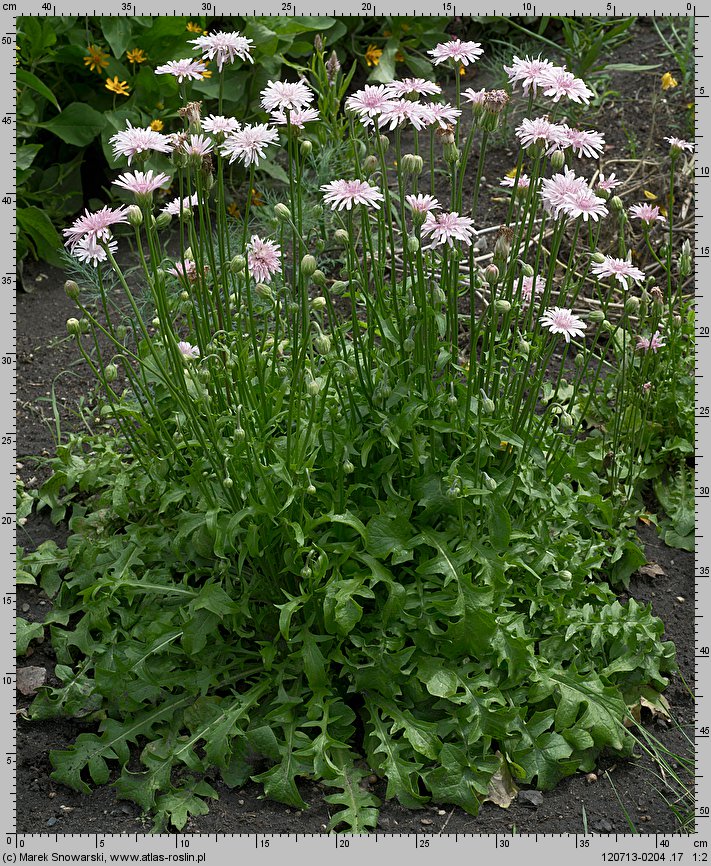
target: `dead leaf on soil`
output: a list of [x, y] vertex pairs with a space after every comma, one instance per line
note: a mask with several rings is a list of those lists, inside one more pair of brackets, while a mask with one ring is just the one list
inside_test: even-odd
[[519, 790], [514, 782], [507, 763], [500, 752], [495, 753], [500, 758], [501, 762], [499, 770], [493, 775], [490, 781], [487, 795], [483, 802], [491, 802], [503, 808], [508, 808], [516, 797]]
[[664, 571], [656, 562], [650, 562], [645, 565], [639, 568], [639, 573], [648, 576], [653, 577], [666, 575]]
[[[642, 709], [648, 710], [654, 719], [659, 718], [667, 721], [671, 721], [670, 706], [667, 700], [663, 695], [654, 693], [650, 691], [648, 696], [641, 695], [639, 702], [629, 708], [631, 714], [637, 724], [641, 722]], [[633, 724], [628, 718], [624, 724], [629, 727]]]
[[41, 686], [45, 684], [47, 676], [47, 672], [45, 668], [34, 666], [27, 666], [17, 669], [16, 685], [17, 689], [25, 696], [33, 696]]

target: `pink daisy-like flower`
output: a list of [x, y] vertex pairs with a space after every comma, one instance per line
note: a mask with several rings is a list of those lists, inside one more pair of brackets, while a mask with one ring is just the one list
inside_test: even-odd
[[319, 119], [319, 111], [315, 108], [306, 108], [291, 111], [288, 116], [285, 112], [279, 111], [272, 111], [271, 122], [278, 125], [284, 125], [288, 124], [293, 127], [303, 129], [305, 124]]
[[179, 197], [166, 204], [161, 210], [163, 213], [167, 213], [177, 217], [183, 212], [188, 211], [199, 204], [198, 193], [193, 193], [190, 197], [185, 197], [181, 200]]
[[558, 173], [549, 179], [544, 178], [541, 182], [541, 199], [546, 209], [557, 218], [562, 211], [566, 213], [572, 197], [585, 195], [589, 190], [584, 178], [577, 177], [572, 169], [565, 168], [563, 173]]
[[110, 226], [121, 223], [127, 223], [127, 208], [122, 206], [114, 210], [107, 206], [94, 213], [90, 213], [88, 209], [68, 228], [63, 230], [63, 235], [67, 238], [66, 245], [73, 249], [82, 241], [106, 241], [111, 237]]
[[221, 134], [226, 136], [235, 132], [241, 128], [241, 124], [234, 118], [230, 118], [223, 116], [210, 115], [201, 120], [202, 128], [205, 132], [218, 135]]
[[593, 263], [591, 269], [592, 273], [599, 277], [611, 277], [616, 279], [624, 289], [630, 288], [630, 281], [634, 283], [641, 283], [645, 278], [644, 272], [624, 259], [605, 256], [603, 263]]
[[402, 123], [410, 122], [416, 130], [420, 131], [433, 122], [434, 118], [428, 106], [405, 99], [395, 99], [388, 102], [383, 108], [378, 119], [378, 124], [381, 129], [389, 124], [389, 129], [393, 130]]
[[226, 138], [221, 147], [220, 153], [229, 159], [230, 164], [238, 158], [247, 166], [251, 164], [258, 165], [259, 161], [264, 158], [266, 148], [271, 144], [278, 142], [278, 132], [264, 123], [255, 125], [247, 125]]
[[548, 154], [557, 148], [566, 146], [567, 142], [564, 127], [549, 121], [547, 116], [531, 119], [523, 119], [520, 125], [516, 128], [515, 133], [524, 149], [536, 144], [546, 147]]
[[449, 60], [461, 65], [465, 66], [475, 61], [484, 53], [480, 43], [469, 41], [462, 41], [461, 39], [455, 38], [446, 43], [441, 43], [427, 52], [433, 57], [433, 64], [438, 65]]
[[652, 389], [652, 384], [651, 382], [647, 382], [642, 385], [642, 387], [643, 393], [648, 394]]
[[202, 134], [190, 134], [188, 138], [182, 144], [181, 149], [189, 156], [195, 156], [200, 157], [204, 156], [212, 151], [213, 147], [212, 141]]
[[528, 306], [535, 295], [540, 295], [543, 291], [543, 287], [538, 284], [538, 276], [525, 276], [522, 278], [521, 293], [521, 299], [524, 306]]
[[554, 67], [542, 74], [541, 86], [545, 96], [552, 97], [556, 103], [564, 96], [574, 102], [588, 105], [591, 97], [595, 95], [581, 79], [577, 78], [571, 73], [561, 67]]
[[262, 240], [257, 235], [253, 235], [247, 247], [248, 253], [247, 257], [249, 270], [256, 282], [269, 283], [273, 275], [281, 271], [280, 249], [279, 245], [269, 240]]
[[80, 261], [87, 263], [89, 262], [95, 267], [101, 262], [106, 261], [108, 257], [106, 246], [113, 256], [116, 251], [118, 245], [116, 241], [105, 239], [102, 246], [95, 237], [86, 236], [79, 241], [71, 250], [71, 254]]
[[553, 334], [563, 334], [567, 343], [570, 343], [571, 337], [583, 337], [583, 332], [587, 326], [581, 318], [573, 314], [572, 310], [567, 308], [561, 308], [556, 306], [546, 310], [539, 320], [540, 324], [547, 329]]
[[428, 103], [426, 106], [433, 118], [433, 122], [437, 123], [441, 129], [446, 129], [448, 125], [455, 125], [462, 112], [449, 103]]
[[177, 78], [179, 84], [186, 80], [202, 80], [202, 73], [208, 68], [202, 63], [189, 58], [169, 62], [155, 68], [155, 74], [170, 74]]
[[461, 216], [456, 212], [444, 212], [440, 214], [435, 214], [429, 211], [422, 227], [422, 236], [430, 236], [432, 240], [431, 247], [447, 244], [452, 248], [455, 240], [463, 242], [467, 246], [471, 245], [472, 238], [475, 233], [472, 218]]
[[329, 204], [333, 210], [351, 210], [354, 205], [363, 205], [379, 211], [380, 207], [379, 202], [383, 201], [384, 197], [380, 190], [363, 181], [339, 179], [319, 187], [324, 193], [324, 201]]
[[523, 173], [518, 176], [518, 184], [516, 185], [516, 177], [514, 176], [510, 177], [506, 175], [500, 182], [500, 186], [505, 187], [512, 188], [517, 185], [517, 190], [526, 190], [530, 188], [530, 178], [527, 174]]
[[651, 337], [652, 338], [639, 336], [638, 335], [637, 340], [636, 350], [641, 351], [647, 351], [652, 350], [655, 354], [658, 349], [663, 347], [666, 345], [658, 329]]
[[112, 136], [109, 141], [113, 148], [114, 157], [127, 156], [129, 167], [134, 156], [149, 151], [164, 153], [169, 153], [172, 148], [167, 136], [153, 130], [149, 127], [145, 128], [134, 128], [127, 120], [127, 129]]
[[523, 59], [514, 56], [511, 67], [503, 67], [513, 87], [520, 82], [522, 85], [523, 93], [527, 95], [530, 88], [535, 95], [537, 88], [545, 83], [544, 74], [551, 71], [554, 67], [550, 61], [541, 59], [541, 57], [533, 58], [527, 57]]
[[471, 104], [473, 108], [483, 107], [486, 99], [486, 89], [484, 88], [476, 92], [473, 88], [467, 88], [462, 92], [461, 96]]
[[200, 351], [198, 347], [193, 345], [186, 341], [178, 341], [177, 347], [183, 357], [187, 359], [192, 359], [200, 357]]
[[441, 209], [441, 205], [434, 196], [426, 194], [419, 194], [417, 195], [411, 194], [405, 196], [405, 200], [414, 212], [422, 214], [426, 214], [432, 211]]
[[615, 179], [615, 172], [611, 173], [607, 179], [601, 171], [598, 178], [596, 189], [606, 191], [604, 192], [611, 193], [617, 186], [621, 185], [621, 181]]
[[646, 203], [640, 203], [630, 207], [629, 211], [631, 217], [639, 219], [645, 223], [649, 227], [657, 222], [665, 223], [666, 219], [661, 215], [659, 206]]
[[170, 183], [171, 177], [163, 173], [160, 173], [154, 176], [153, 170], [145, 172], [123, 173], [112, 183], [133, 193], [138, 197], [146, 197], [151, 196], [154, 191]]
[[[194, 283], [198, 280], [198, 275], [196, 263], [192, 260], [187, 260], [183, 262], [176, 262], [174, 266], [166, 269], [166, 272], [176, 277], [186, 279], [189, 283]], [[208, 269], [206, 265], [204, 271], [207, 273]]]
[[245, 61], [254, 62], [250, 52], [253, 45], [253, 40], [243, 36], [238, 32], [226, 32], [221, 31], [211, 34], [204, 34], [188, 42], [201, 51], [204, 59], [211, 60], [216, 59], [218, 71], [222, 71], [224, 63], [233, 63], [236, 56]]
[[673, 152], [675, 150], [680, 152], [683, 151], [694, 152], [694, 143], [675, 137], [665, 137], [665, 139], [670, 145]]
[[434, 82], [421, 78], [406, 78], [399, 81], [392, 82], [388, 85], [393, 96], [398, 97], [403, 97], [410, 94], [427, 95], [437, 95], [441, 93], [441, 87]]
[[596, 223], [600, 217], [608, 216], [608, 211], [604, 201], [593, 192], [589, 187], [585, 186], [575, 190], [570, 195], [564, 207], [565, 212], [572, 218], [582, 217], [585, 223], [591, 218]]
[[346, 99], [345, 104], [346, 109], [356, 114], [361, 118], [371, 118], [377, 116], [392, 99], [394, 94], [390, 85], [366, 85], [363, 89], [357, 91]]
[[302, 81], [295, 82], [269, 81], [267, 85], [261, 92], [261, 105], [266, 112], [299, 110], [308, 107], [313, 100], [314, 94], [306, 84]]
[[599, 158], [603, 153], [605, 142], [604, 136], [602, 134], [592, 130], [585, 131], [571, 128], [564, 124], [563, 129], [567, 145], [576, 153], [578, 157]]

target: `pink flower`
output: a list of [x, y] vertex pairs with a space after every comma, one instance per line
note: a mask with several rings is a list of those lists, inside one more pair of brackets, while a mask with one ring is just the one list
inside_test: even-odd
[[694, 144], [685, 140], [675, 137], [665, 137], [665, 140], [670, 144], [672, 152], [679, 152], [683, 151], [694, 152]]
[[253, 40], [243, 36], [238, 32], [224, 32], [220, 31], [215, 33], [202, 35], [192, 40], [187, 40], [201, 50], [203, 58], [209, 60], [216, 59], [218, 71], [222, 71], [223, 63], [233, 63], [236, 56], [245, 61], [254, 62], [250, 52], [253, 45]]
[[651, 391], [652, 387], [652, 383], [651, 382], [647, 382], [642, 385], [642, 389], [645, 394], [649, 393]]
[[200, 351], [198, 347], [192, 345], [188, 342], [184, 341], [177, 342], [177, 347], [183, 357], [187, 359], [192, 359], [200, 357]]
[[486, 89], [484, 88], [476, 92], [473, 88], [468, 88], [461, 93], [462, 97], [466, 99], [474, 108], [479, 107], [483, 107], [486, 97]]
[[546, 147], [548, 154], [559, 147], [563, 147], [567, 145], [564, 127], [549, 121], [547, 116], [531, 119], [523, 119], [520, 125], [516, 128], [515, 133], [524, 148], [537, 144]]
[[567, 143], [579, 157], [599, 158], [604, 151], [605, 140], [603, 135], [593, 130], [584, 131], [571, 128], [566, 125], [563, 126], [564, 133]]
[[405, 196], [406, 201], [413, 211], [422, 214], [426, 214], [434, 210], [441, 209], [441, 206], [436, 198], [430, 195], [422, 194], [414, 195], [410, 194]]
[[661, 215], [659, 206], [646, 203], [640, 203], [630, 207], [629, 211], [631, 216], [644, 222], [648, 227], [652, 225], [656, 222], [666, 222], [665, 218]]
[[544, 74], [550, 71], [554, 68], [553, 64], [547, 60], [543, 60], [539, 57], [534, 59], [529, 57], [521, 59], [514, 55], [511, 67], [503, 67], [509, 78], [511, 85], [515, 86], [517, 82], [521, 82], [524, 95], [528, 94], [529, 88], [533, 89], [534, 95], [537, 91], [537, 88], [545, 83]]
[[347, 180], [339, 179], [319, 187], [324, 193], [324, 201], [331, 205], [332, 210], [351, 210], [354, 204], [359, 204], [379, 211], [380, 207], [379, 202], [384, 200], [383, 194], [376, 188], [363, 181], [355, 180]]
[[558, 173], [549, 179], [544, 178], [541, 182], [541, 199], [548, 210], [557, 218], [561, 212], [568, 213], [568, 208], [575, 197], [585, 195], [589, 189], [584, 179], [576, 176], [572, 169], [565, 168], [563, 173]]
[[666, 345], [658, 329], [650, 338], [639, 336], [637, 338], [637, 342], [636, 349], [639, 351], [648, 351], [650, 350], [655, 353], [658, 349], [663, 347]]
[[641, 283], [645, 278], [644, 272], [634, 266], [629, 262], [624, 259], [605, 256], [603, 263], [593, 263], [591, 269], [592, 272], [599, 277], [613, 277], [621, 284], [624, 289], [628, 289], [630, 281], [634, 283]]
[[446, 244], [452, 247], [455, 240], [461, 241], [467, 246], [471, 245], [472, 238], [475, 233], [473, 227], [473, 220], [467, 217], [461, 216], [456, 212], [445, 212], [436, 215], [429, 211], [422, 228], [422, 236], [432, 236], [432, 247]]
[[[198, 276], [196, 263], [192, 260], [188, 260], [183, 262], [178, 262], [171, 268], [167, 268], [166, 272], [176, 277], [186, 279], [188, 282], [193, 283], [197, 282]], [[207, 265], [204, 270], [207, 272]]]
[[466, 66], [471, 62], [475, 61], [484, 53], [480, 43], [474, 42], [468, 42], [455, 38], [446, 43], [440, 43], [433, 49], [426, 52], [433, 57], [433, 64], [438, 65], [449, 60], [453, 61], [458, 64]]
[[383, 106], [378, 121], [379, 128], [385, 127], [389, 122], [391, 131], [405, 121], [409, 121], [417, 131], [422, 130], [434, 120], [429, 107], [406, 99], [394, 99]]
[[540, 295], [543, 291], [543, 287], [537, 284], [538, 276], [525, 276], [522, 278], [521, 293], [521, 299], [524, 306], [528, 306], [535, 295]]
[[588, 104], [590, 99], [594, 94], [581, 79], [576, 78], [573, 74], [560, 67], [552, 67], [554, 68], [543, 73], [541, 85], [545, 96], [552, 97], [556, 103], [564, 96], [574, 102]]
[[355, 113], [361, 118], [370, 118], [374, 117], [380, 113], [386, 105], [390, 102], [394, 95], [390, 85], [365, 85], [364, 89], [357, 91], [346, 99], [345, 105], [346, 109]]
[[615, 172], [611, 173], [609, 177], [605, 178], [604, 174], [600, 172], [597, 184], [597, 189], [610, 193], [622, 182], [615, 179]]
[[199, 204], [198, 193], [193, 193], [190, 197], [184, 197], [181, 202], [181, 198], [176, 198], [164, 206], [161, 210], [164, 213], [168, 213], [174, 216], [179, 216], [183, 212], [188, 211]]
[[[530, 178], [527, 174], [523, 173], [518, 176], [517, 190], [526, 190], [530, 188]], [[515, 176], [512, 177], [506, 176], [500, 181], [500, 186], [512, 188], [516, 185], [516, 180]]]
[[209, 115], [209, 116], [201, 120], [201, 124], [204, 131], [208, 133], [227, 135], [237, 131], [241, 128], [241, 124], [234, 118], [230, 118], [222, 116]]
[[266, 147], [278, 141], [278, 132], [264, 123], [255, 125], [248, 125], [227, 137], [221, 147], [220, 153], [229, 159], [230, 164], [239, 157], [247, 167], [251, 164], [258, 165], [259, 160], [264, 158]]
[[175, 150], [190, 156], [201, 157], [211, 152], [213, 148], [213, 142], [201, 134], [194, 134], [186, 135], [182, 133], [174, 136], [173, 141]]
[[256, 282], [269, 283], [273, 274], [281, 272], [280, 247], [272, 241], [260, 239], [257, 235], [253, 235], [247, 247], [248, 253], [247, 257], [249, 270]]
[[110, 240], [111, 241], [104, 240], [104, 246], [100, 245], [96, 238], [87, 235], [83, 238], [71, 249], [71, 253], [74, 257], [83, 262], [90, 262], [95, 267], [100, 263], [108, 259], [106, 246], [113, 256], [116, 251], [118, 245], [116, 241]]
[[207, 68], [203, 63], [188, 58], [175, 61], [168, 61], [166, 64], [156, 67], [155, 74], [170, 74], [176, 77], [179, 83], [182, 83], [184, 79], [191, 80], [202, 80], [202, 74]]
[[293, 127], [303, 129], [306, 123], [315, 121], [319, 119], [319, 113], [317, 108], [307, 108], [290, 111], [287, 119], [286, 113], [281, 111], [273, 111], [271, 120], [273, 124], [284, 125], [288, 124]]
[[393, 96], [402, 97], [410, 94], [427, 95], [436, 95], [441, 93], [441, 87], [434, 82], [421, 78], [406, 78], [400, 81], [394, 81], [388, 85]]
[[147, 128], [134, 128], [128, 120], [127, 129], [112, 136], [109, 141], [113, 148], [114, 157], [123, 156], [128, 157], [128, 165], [131, 165], [132, 157], [147, 151], [154, 151], [162, 153], [168, 153], [172, 150], [168, 137], [151, 129]]
[[171, 177], [163, 173], [160, 173], [154, 176], [153, 171], [144, 172], [137, 171], [133, 173], [125, 173], [112, 183], [133, 193], [136, 197], [147, 198], [151, 196], [154, 191], [170, 183]]
[[563, 334], [567, 343], [570, 343], [571, 337], [583, 337], [583, 332], [587, 327], [581, 318], [573, 314], [572, 310], [565, 308], [561, 308], [556, 306], [546, 310], [539, 320], [540, 324], [547, 329], [553, 334]]
[[90, 242], [107, 241], [111, 238], [110, 225], [127, 222], [127, 207], [112, 209], [106, 206], [93, 214], [86, 209], [84, 214], [80, 217], [68, 228], [63, 230], [63, 234], [67, 238], [66, 245], [72, 249], [84, 241]]
[[435, 123], [439, 124], [440, 128], [446, 129], [448, 125], [455, 125], [458, 119], [461, 114], [461, 110], [457, 109], [449, 103], [428, 103], [427, 107]]
[[313, 100], [314, 94], [303, 81], [295, 82], [269, 81], [267, 85], [261, 92], [261, 104], [265, 111], [269, 112], [277, 110], [284, 111], [299, 110], [308, 107]]
[[596, 223], [600, 217], [607, 216], [608, 211], [604, 201], [593, 192], [590, 188], [585, 185], [573, 191], [569, 196], [563, 208], [569, 217], [574, 218], [582, 217], [585, 223], [590, 218]]

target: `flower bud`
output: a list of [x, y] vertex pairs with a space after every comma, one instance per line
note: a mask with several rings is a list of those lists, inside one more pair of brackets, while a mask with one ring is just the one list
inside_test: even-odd
[[611, 333], [615, 332], [615, 327], [608, 319], [604, 319], [601, 326], [604, 331]]
[[574, 366], [578, 369], [582, 369], [585, 365], [585, 356], [581, 353], [575, 354], [574, 362]]
[[313, 273], [311, 278], [312, 282], [317, 286], [322, 287], [326, 285], [326, 277], [322, 270], [318, 269]]
[[257, 283], [255, 290], [257, 296], [265, 300], [273, 301], [273, 293], [271, 288], [269, 285], [262, 283]]
[[561, 171], [565, 165], [565, 155], [563, 151], [557, 148], [550, 156], [550, 163], [553, 170], [557, 172]]
[[315, 258], [309, 254], [305, 254], [301, 260], [301, 274], [306, 278], [312, 277], [317, 268], [317, 263]]
[[117, 367], [114, 363], [110, 363], [105, 366], [104, 373], [107, 382], [114, 382], [117, 378], [118, 372]]
[[232, 488], [234, 484], [233, 479], [229, 477], [225, 477], [223, 480], [223, 485], [226, 489], [230, 489]]
[[172, 219], [172, 214], [165, 212], [161, 212], [156, 218], [155, 225], [158, 230], [162, 230], [168, 227]]
[[624, 308], [626, 313], [631, 315], [635, 315], [639, 312], [640, 306], [640, 302], [638, 298], [634, 297], [628, 297], [625, 303]]
[[239, 423], [233, 434], [234, 438], [237, 442], [242, 442], [246, 437], [246, 433]]
[[406, 315], [411, 318], [416, 316], [418, 313], [418, 306], [413, 302], [415, 301], [411, 300], [406, 309]]
[[381, 146], [385, 153], [389, 149], [390, 143], [389, 139], [386, 135], [382, 134], [379, 137], [380, 146]]
[[308, 393], [312, 396], [317, 396], [320, 391], [320, 386], [319, 382], [310, 375], [307, 377], [306, 388]]
[[410, 354], [414, 351], [415, 345], [414, 339], [411, 337], [409, 337], [404, 340], [403, 347], [404, 351], [408, 354]]
[[239, 274], [243, 272], [245, 268], [246, 264], [246, 260], [244, 256], [240, 255], [235, 255], [230, 263], [230, 269], [233, 274]]
[[608, 204], [611, 210], [615, 211], [620, 212], [624, 210], [624, 204], [619, 196], [614, 196], [609, 200]]
[[591, 255], [591, 261], [597, 264], [601, 264], [605, 262], [605, 257], [601, 252], [596, 252]]
[[682, 322], [682, 317], [678, 314], [674, 314], [673, 317], [674, 324], [678, 326], [681, 326]]
[[344, 229], [337, 229], [334, 234], [334, 240], [341, 245], [346, 246], [350, 243], [350, 237], [348, 231]]
[[519, 337], [517, 344], [519, 350], [524, 356], [528, 358], [531, 348], [531, 344], [522, 337]]
[[507, 313], [511, 310], [511, 306], [510, 302], [504, 299], [497, 299], [495, 302], [495, 309], [500, 313]]
[[366, 176], [370, 176], [377, 170], [378, 166], [378, 158], [373, 154], [369, 154], [365, 159], [362, 164], [362, 168], [363, 172]]
[[134, 227], [140, 227], [143, 222], [143, 214], [140, 207], [134, 204], [128, 206], [126, 213], [129, 224]]
[[591, 311], [588, 315], [588, 319], [591, 323], [595, 324], [599, 324], [603, 322], [605, 318], [603, 311], [598, 309], [596, 309]]
[[456, 164], [459, 160], [460, 154], [455, 142], [449, 143], [445, 142], [443, 146], [443, 152], [444, 160], [450, 165]]
[[526, 263], [524, 263], [521, 268], [523, 276], [528, 277], [533, 277], [535, 272], [533, 267]]
[[458, 404], [458, 399], [454, 393], [450, 393], [447, 399], [447, 403], [450, 408], [455, 408]]
[[78, 284], [72, 280], [67, 280], [64, 285], [65, 292], [67, 296], [72, 300], [76, 301], [79, 299], [80, 291]]
[[573, 576], [569, 570], [563, 570], [558, 573], [558, 579], [567, 583], [571, 581]]
[[72, 335], [79, 335], [81, 332], [81, 327], [79, 322], [76, 318], [72, 317], [72, 318], [67, 319], [66, 326], [67, 332]]
[[422, 173], [424, 163], [422, 157], [418, 155], [408, 153], [402, 156], [400, 163], [400, 167], [405, 175], [418, 176]]
[[274, 207], [274, 212], [277, 218], [281, 221], [288, 222], [291, 218], [291, 213], [289, 209], [286, 205], [279, 201]]
[[433, 292], [434, 299], [436, 303], [441, 304], [446, 303], [446, 295], [440, 286], [435, 286]]
[[574, 421], [572, 416], [568, 412], [564, 411], [560, 416], [560, 420], [561, 426], [570, 427], [574, 426]]
[[407, 243], [408, 249], [411, 254], [416, 254], [420, 247], [419, 239], [411, 234], [407, 239]]
[[307, 139], [303, 139], [300, 144], [300, 152], [303, 157], [307, 157], [312, 154], [313, 149], [313, 145], [311, 141]]
[[343, 470], [345, 474], [351, 474], [355, 471], [355, 467], [352, 462], [347, 458], [343, 461]]
[[311, 301], [311, 306], [313, 310], [320, 311], [326, 309], [327, 303], [326, 298], [320, 296], [316, 296]]
[[494, 479], [485, 472], [483, 472], [482, 475], [485, 487], [492, 492], [496, 490], [498, 485], [495, 479]]
[[127, 329], [125, 325], [119, 325], [116, 329], [116, 336], [119, 341], [123, 341], [125, 338], [127, 333]]
[[498, 282], [500, 274], [499, 270], [497, 266], [492, 264], [488, 266], [485, 270], [484, 275], [486, 281], [490, 286], [494, 286]]
[[329, 353], [331, 349], [331, 338], [327, 334], [319, 333], [314, 339], [314, 345], [319, 354], [325, 355]]
[[481, 403], [482, 409], [484, 413], [490, 415], [495, 412], [495, 405], [494, 401], [489, 398], [482, 390], [481, 392]]

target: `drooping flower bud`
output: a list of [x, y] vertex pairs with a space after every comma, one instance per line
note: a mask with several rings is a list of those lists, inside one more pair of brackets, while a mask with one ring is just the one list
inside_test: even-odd
[[605, 318], [604, 311], [597, 309], [591, 311], [588, 315], [588, 319], [591, 323], [595, 324], [599, 324], [603, 322]]
[[73, 317], [68, 319], [67, 318], [66, 326], [67, 332], [71, 335], [78, 336], [81, 332], [81, 327], [78, 319]]
[[601, 264], [605, 262], [605, 257], [601, 252], [596, 252], [591, 255], [591, 261], [597, 264]]
[[306, 278], [311, 277], [317, 268], [317, 263], [315, 257], [309, 254], [305, 254], [301, 260], [301, 274]]
[[278, 202], [274, 207], [274, 212], [277, 218], [281, 221], [286, 222], [291, 219], [291, 213], [288, 207], [282, 202]]
[[256, 295], [264, 300], [272, 301], [274, 296], [273, 297], [273, 292], [270, 286], [266, 284], [262, 283], [257, 283], [255, 289]]
[[167, 212], [161, 212], [156, 218], [155, 226], [158, 230], [162, 230], [168, 227], [172, 219], [172, 215]]
[[640, 306], [640, 302], [638, 298], [632, 296], [627, 298], [625, 302], [624, 308], [626, 313], [630, 315], [635, 315], [639, 312]]
[[344, 229], [337, 229], [334, 233], [334, 240], [341, 245], [346, 246], [350, 243], [350, 237], [348, 231]]
[[420, 243], [417, 237], [410, 235], [407, 239], [407, 244], [409, 252], [413, 255], [417, 253], [420, 248]]
[[111, 383], [117, 379], [118, 371], [117, 367], [114, 363], [110, 363], [105, 366], [104, 373], [107, 382]]
[[498, 266], [492, 264], [488, 266], [485, 270], [484, 274], [486, 282], [493, 286], [498, 282], [500, 274]]
[[64, 285], [65, 292], [68, 297], [72, 300], [77, 301], [80, 295], [80, 290], [78, 285], [75, 281], [71, 280], [67, 280]]
[[624, 204], [619, 196], [614, 195], [609, 201], [608, 204], [611, 210], [618, 212], [624, 211]]
[[235, 255], [230, 263], [230, 269], [233, 274], [238, 274], [242, 273], [245, 269], [246, 264], [246, 260], [244, 256], [240, 255]]
[[400, 163], [400, 165], [404, 174], [417, 177], [422, 173], [424, 163], [422, 157], [418, 155], [409, 153], [402, 156]]
[[143, 222], [143, 214], [140, 207], [134, 204], [128, 206], [126, 213], [129, 224], [134, 227], [140, 227]]
[[326, 308], [327, 304], [326, 298], [322, 296], [316, 296], [311, 301], [311, 306], [313, 310], [320, 311], [324, 310]]
[[508, 313], [511, 309], [511, 304], [508, 300], [504, 299], [496, 299], [495, 303], [495, 307], [498, 313]]

